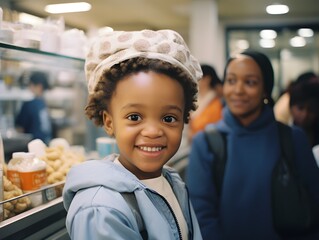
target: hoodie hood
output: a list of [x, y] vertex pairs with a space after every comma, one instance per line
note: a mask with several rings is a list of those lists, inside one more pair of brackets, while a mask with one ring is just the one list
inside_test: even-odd
[[256, 120], [255, 119], [252, 123], [247, 126], [243, 126], [235, 117], [231, 112], [227, 106], [223, 109], [223, 118], [224, 120], [217, 123], [218, 127], [222, 132], [231, 133], [236, 134], [234, 135], [248, 134], [252, 132], [261, 131], [268, 131], [268, 126], [273, 124], [274, 115], [273, 110], [270, 106], [266, 105], [264, 105], [264, 106], [261, 113]]
[[117, 156], [117, 154], [113, 154], [108, 156], [102, 160], [89, 160], [71, 168], [67, 176], [67, 179], [63, 191], [64, 205], [66, 209], [68, 209], [76, 193], [80, 190], [98, 186], [102, 186], [119, 192], [132, 192], [138, 189], [146, 188], [138, 179], [136, 176], [121, 166], [113, 163]]

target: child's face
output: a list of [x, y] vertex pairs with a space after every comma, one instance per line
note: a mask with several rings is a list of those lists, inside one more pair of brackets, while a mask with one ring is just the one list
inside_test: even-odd
[[139, 73], [128, 76], [123, 79], [118, 83], [109, 105], [109, 112], [103, 112], [104, 126], [108, 134], [115, 136], [120, 152], [120, 161], [123, 165], [140, 179], [145, 179], [159, 177], [161, 173], [162, 167], [176, 152], [180, 145], [184, 123], [183, 120], [185, 106], [184, 93], [183, 89], [180, 83], [166, 75], [153, 72], [139, 72]]

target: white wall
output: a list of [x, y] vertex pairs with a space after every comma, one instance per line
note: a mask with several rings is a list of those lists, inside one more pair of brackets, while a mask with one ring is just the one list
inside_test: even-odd
[[197, 59], [202, 63], [211, 64], [216, 70], [220, 77], [222, 77], [225, 61], [225, 38], [224, 27], [219, 23], [218, 16], [218, 12], [216, 0], [193, 0], [192, 4], [190, 28], [189, 45], [192, 52]]

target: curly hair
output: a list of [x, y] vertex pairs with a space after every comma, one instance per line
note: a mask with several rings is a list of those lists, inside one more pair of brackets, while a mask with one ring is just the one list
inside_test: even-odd
[[89, 95], [88, 103], [85, 109], [85, 113], [88, 118], [94, 121], [95, 125], [99, 126], [103, 126], [103, 111], [107, 111], [110, 100], [118, 82], [126, 76], [142, 71], [146, 72], [151, 71], [158, 73], [164, 74], [174, 79], [180, 83], [183, 88], [185, 97], [185, 112], [183, 117], [185, 124], [189, 122], [190, 111], [196, 110], [197, 92], [197, 84], [193, 82], [189, 75], [179, 68], [169, 63], [160, 60], [138, 57], [136, 58], [132, 58], [115, 65], [108, 70], [104, 72], [97, 84], [94, 93]]

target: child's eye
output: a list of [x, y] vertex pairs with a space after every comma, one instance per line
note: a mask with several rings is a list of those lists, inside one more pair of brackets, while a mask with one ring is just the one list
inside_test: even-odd
[[136, 114], [131, 114], [133, 115], [128, 116], [128, 119], [132, 121], [140, 121], [141, 119], [141, 117], [140, 116]]
[[163, 121], [168, 123], [172, 123], [177, 121], [175, 117], [171, 116], [165, 116], [163, 119]]

